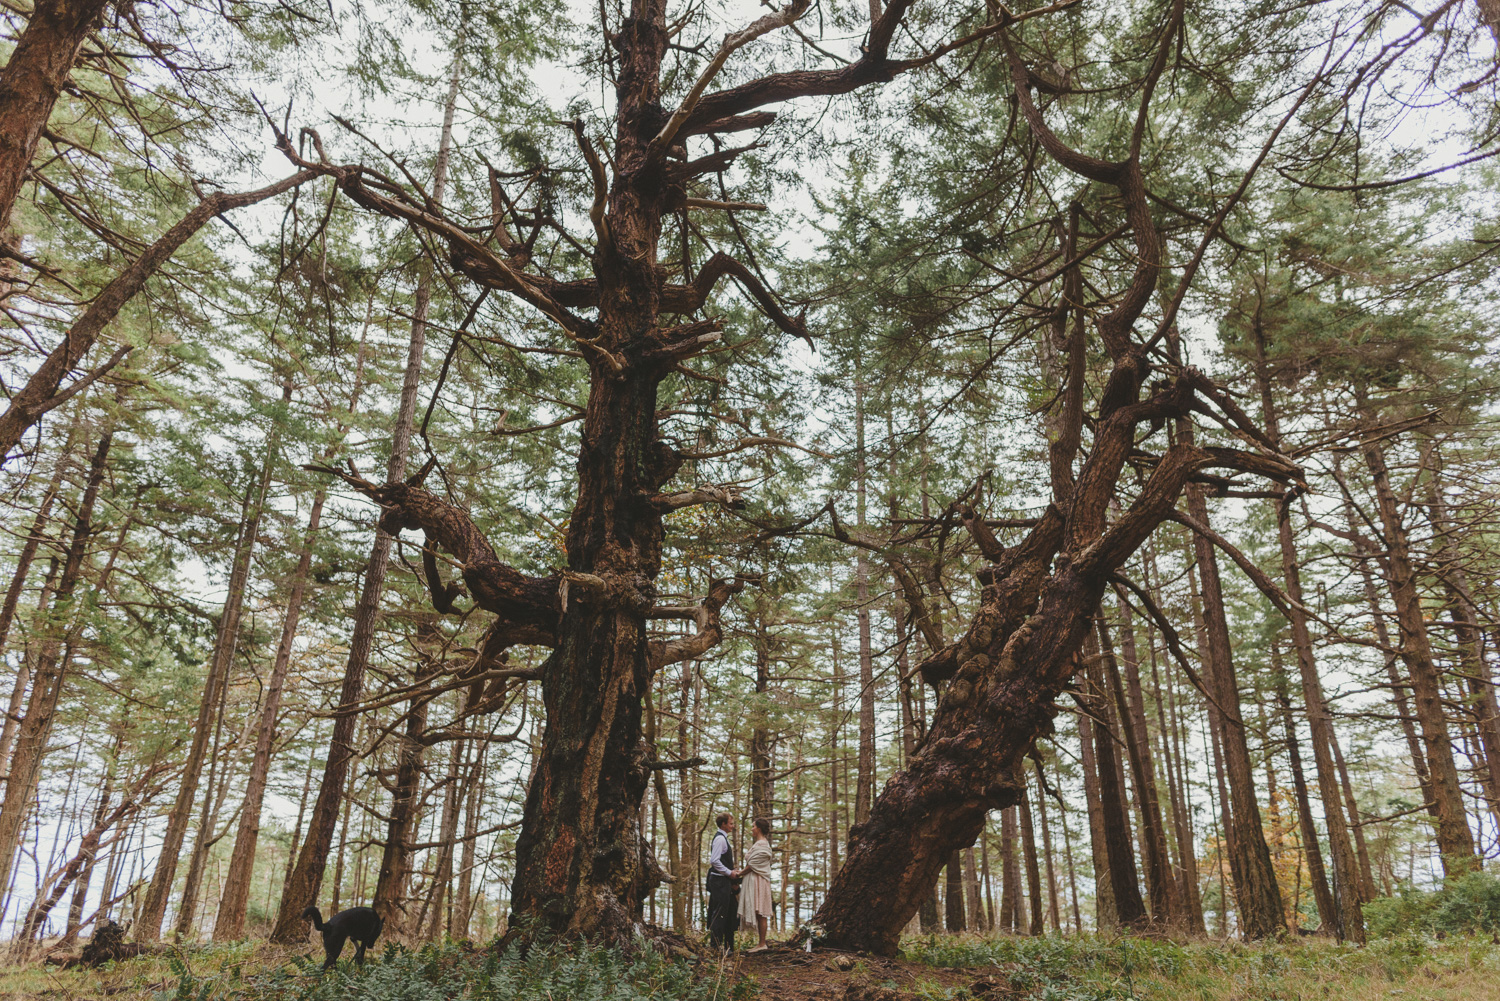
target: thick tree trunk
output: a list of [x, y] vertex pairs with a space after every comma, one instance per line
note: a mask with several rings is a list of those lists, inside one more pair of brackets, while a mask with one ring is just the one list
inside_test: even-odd
[[14, 205], [56, 101], [69, 78], [83, 41], [99, 26], [110, 0], [42, 0], [36, 3], [0, 75], [0, 234], [10, 229]]
[[226, 881], [221, 895], [213, 936], [215, 941], [233, 941], [243, 937], [262, 809], [284, 688], [289, 671], [316, 536], [326, 495], [326, 488], [320, 487], [314, 497], [283, 620], [283, 628], [255, 730], [256, 741], [233, 850], [226, 871]]
[[555, 649], [543, 668], [541, 682], [547, 722], [526, 802], [512, 893], [512, 925], [533, 922], [544, 930], [610, 940], [625, 939], [642, 916], [643, 899], [662, 879], [640, 829], [638, 808], [649, 779], [649, 760], [642, 734], [642, 699], [649, 697], [652, 666], [648, 653], [647, 616], [655, 601], [663, 540], [662, 511], [640, 499], [656, 496], [683, 461], [659, 436], [656, 391], [670, 364], [649, 357], [660, 329], [661, 289], [656, 270], [665, 192], [660, 184], [660, 154], [650, 146], [659, 127], [660, 69], [667, 42], [664, 8], [658, 3], [637, 3], [635, 16], [624, 21], [618, 79], [614, 174], [595, 262], [600, 292], [597, 336], [611, 354], [594, 354], [578, 464], [578, 494], [566, 535], [569, 571], [601, 581], [594, 595], [563, 602]]
[[1444, 713], [1440, 678], [1431, 651], [1422, 603], [1395, 494], [1391, 486], [1383, 451], [1378, 440], [1370, 436], [1362, 442], [1362, 450], [1373, 484], [1387, 548], [1390, 591], [1396, 607], [1402, 659], [1408, 669], [1437, 811], [1437, 841], [1445, 873], [1452, 875], [1472, 871], [1478, 865]]
[[967, 928], [963, 889], [962, 859], [960, 851], [954, 850], [950, 855], [947, 862], [944, 895], [944, 916], [945, 930], [951, 933], [963, 932]]
[[[93, 512], [106, 470], [106, 463], [113, 438], [113, 430], [105, 430], [92, 456], [85, 488], [79, 502], [70, 543], [63, 560], [49, 616], [39, 641], [34, 678], [25, 716], [20, 724], [8, 771], [4, 800], [0, 805], [0, 873], [9, 878], [21, 840], [23, 821], [34, 799], [41, 764], [47, 748], [69, 662], [63, 653], [78, 625], [74, 620], [73, 596], [82, 575], [83, 565], [93, 527]], [[10, 890], [8, 886], [0, 893], [0, 913], [4, 913]]]

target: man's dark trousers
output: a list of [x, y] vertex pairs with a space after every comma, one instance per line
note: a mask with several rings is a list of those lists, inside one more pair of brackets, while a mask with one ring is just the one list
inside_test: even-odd
[[708, 924], [711, 940], [715, 946], [729, 950], [733, 949], [735, 932], [738, 924], [737, 901], [734, 883], [730, 878], [716, 873], [711, 873], [706, 880], [709, 895]]

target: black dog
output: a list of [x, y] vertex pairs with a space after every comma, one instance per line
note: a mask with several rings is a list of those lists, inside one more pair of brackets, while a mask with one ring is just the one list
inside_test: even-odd
[[383, 928], [383, 919], [370, 907], [355, 907], [340, 911], [325, 923], [317, 906], [307, 906], [301, 917], [311, 919], [314, 929], [322, 934], [326, 957], [323, 969], [328, 970], [333, 968], [347, 940], [352, 938], [358, 947], [355, 956], [356, 963], [363, 965], [365, 949], [373, 944]]

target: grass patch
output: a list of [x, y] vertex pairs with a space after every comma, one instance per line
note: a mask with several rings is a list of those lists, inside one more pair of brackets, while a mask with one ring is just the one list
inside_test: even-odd
[[1363, 949], [1315, 939], [1277, 943], [1176, 942], [1129, 937], [1037, 938], [982, 938], [974, 936], [935, 936], [903, 942], [907, 958], [935, 966], [1001, 973], [1029, 997], [1049, 1001], [1359, 1001], [1376, 998], [1397, 1001], [1493, 1001], [1500, 972], [1500, 949], [1486, 936], [1451, 937], [1441, 940], [1422, 934], [1374, 940]]

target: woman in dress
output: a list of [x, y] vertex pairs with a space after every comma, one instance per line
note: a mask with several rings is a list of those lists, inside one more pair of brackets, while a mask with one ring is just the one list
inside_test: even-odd
[[745, 854], [742, 868], [744, 876], [741, 888], [739, 917], [742, 928], [756, 927], [759, 938], [758, 944], [747, 952], [759, 952], [768, 949], [767, 938], [768, 925], [772, 911], [771, 872], [773, 854], [769, 841], [771, 825], [767, 818], [756, 818], [753, 824], [754, 841]]

